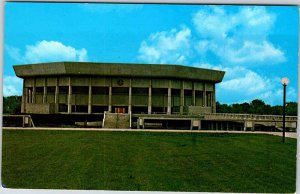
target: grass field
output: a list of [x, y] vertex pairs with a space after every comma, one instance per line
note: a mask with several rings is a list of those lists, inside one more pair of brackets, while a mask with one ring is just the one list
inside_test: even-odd
[[285, 145], [281, 141], [281, 137], [257, 134], [224, 134], [148, 132], [110, 132], [76, 131], [13, 131], [3, 130], [2, 182], [4, 187], [15, 188], [35, 188], [123, 190], [166, 191], [248, 192], [295, 192], [296, 166], [296, 140], [287, 138]]

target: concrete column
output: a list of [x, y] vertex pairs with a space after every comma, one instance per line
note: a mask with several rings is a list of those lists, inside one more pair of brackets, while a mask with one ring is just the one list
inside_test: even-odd
[[206, 95], [206, 85], [207, 84], [203, 83], [204, 88], [203, 86], [204, 89], [203, 94], [203, 106], [206, 107], [207, 105], [206, 101], [207, 103]]
[[44, 78], [44, 82], [43, 93], [43, 103], [46, 103], [47, 101], [47, 78]]
[[28, 97], [29, 93], [29, 89], [25, 87], [25, 97], [24, 101], [25, 99], [25, 104], [29, 103], [29, 95]]
[[56, 78], [55, 93], [55, 100], [54, 98], [55, 106], [55, 112], [56, 114], [59, 110], [58, 111], [59, 103], [59, 90], [58, 81], [58, 77]]
[[184, 100], [184, 81], [182, 81], [180, 95], [181, 102], [180, 107], [180, 113], [183, 114]]
[[216, 95], [215, 84], [213, 84], [212, 100], [212, 112], [215, 113], [216, 113]]
[[26, 100], [26, 93], [25, 84], [25, 80], [23, 80], [23, 91], [21, 105], [21, 113], [24, 113], [25, 112]]
[[30, 89], [28, 89], [28, 103], [32, 103], [32, 90]]
[[192, 106], [195, 106], [196, 105], [196, 101], [195, 90], [195, 84], [193, 81], [192, 90]]
[[69, 77], [68, 90], [68, 113], [69, 115], [72, 111], [72, 102], [71, 104], [72, 96], [72, 90], [71, 81], [71, 77]]
[[90, 76], [89, 81], [89, 90], [88, 105], [88, 114], [91, 114], [92, 112], [92, 79]]
[[140, 120], [138, 117], [137, 122], [137, 129], [140, 129], [140, 124], [139, 126]]
[[132, 107], [132, 81], [130, 78], [129, 83], [129, 93], [128, 108], [128, 113], [131, 113], [132, 109], [131, 111]]
[[252, 124], [251, 131], [255, 131], [255, 122], [253, 120]]
[[151, 114], [152, 112], [152, 82], [150, 78], [149, 84], [148, 97], [148, 114]]
[[201, 126], [202, 128], [201, 124], [201, 120], [199, 120], [198, 130], [201, 130]]
[[26, 106], [28, 102], [28, 90], [24, 85], [23, 90], [22, 102], [21, 113], [26, 113]]
[[226, 129], [228, 132], [229, 128], [229, 124], [230, 123], [226, 122]]
[[171, 80], [169, 80], [168, 95], [167, 111], [167, 114], [171, 114], [171, 102], [172, 104], [171, 100], [171, 96], [172, 98], [171, 93]]
[[111, 114], [112, 110], [112, 85], [111, 80], [110, 78], [109, 89], [109, 101], [108, 112], [110, 112]]
[[34, 78], [33, 86], [32, 95], [32, 103], [35, 103], [36, 101], [36, 78]]

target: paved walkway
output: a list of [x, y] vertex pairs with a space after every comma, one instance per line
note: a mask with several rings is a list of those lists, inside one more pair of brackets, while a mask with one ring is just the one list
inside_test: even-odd
[[[181, 130], [161, 129], [120, 129], [100, 128], [60, 128], [40, 127], [32, 128], [12, 127], [3, 127], [4, 130], [59, 130], [88, 131], [126, 131], [135, 132], [139, 131], [156, 132], [174, 132], [193, 133], [233, 133], [252, 134], [267, 134], [279, 136], [282, 136], [282, 132], [269, 132], [253, 131], [255, 132], [249, 131], [235, 131], [207, 130]], [[286, 132], [285, 136], [291, 138], [297, 138], [297, 133], [293, 132]]]

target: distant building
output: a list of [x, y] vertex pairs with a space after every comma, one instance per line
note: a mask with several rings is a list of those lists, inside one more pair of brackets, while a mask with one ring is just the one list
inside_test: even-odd
[[153, 113], [174, 114], [185, 114], [212, 113], [216, 112], [216, 95], [215, 84], [221, 82], [225, 72], [220, 71], [175, 65], [143, 64], [101, 63], [79, 62], [55, 62], [53, 63], [48, 63], [21, 65], [14, 66], [15, 73], [18, 77], [23, 78], [22, 113], [31, 114], [82, 114], [86, 115], [97, 114], [102, 114], [106, 111], [114, 113], [153, 114]]

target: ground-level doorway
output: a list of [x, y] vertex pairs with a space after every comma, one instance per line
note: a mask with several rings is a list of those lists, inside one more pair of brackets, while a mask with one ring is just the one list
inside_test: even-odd
[[127, 112], [126, 109], [128, 108], [124, 107], [114, 107], [114, 112], [117, 113], [126, 113]]

